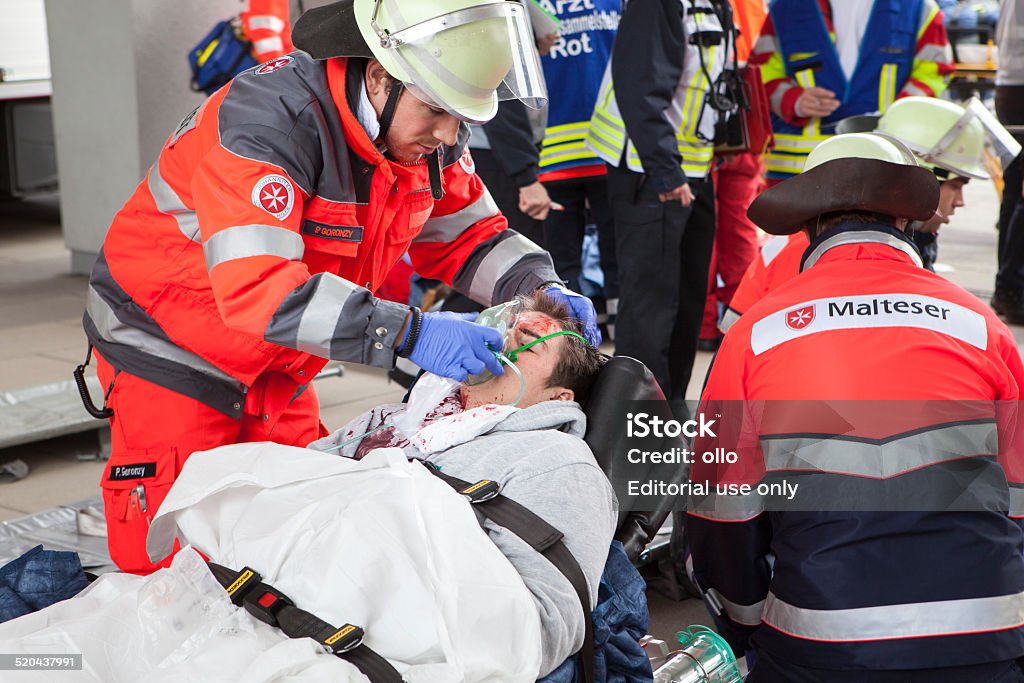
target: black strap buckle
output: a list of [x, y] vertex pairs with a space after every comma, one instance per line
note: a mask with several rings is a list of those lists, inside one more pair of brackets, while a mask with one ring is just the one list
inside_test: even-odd
[[244, 608], [255, 618], [267, 624], [275, 627], [280, 626], [276, 615], [284, 606], [293, 607], [294, 603], [285, 595], [272, 587], [260, 582], [247, 592], [243, 604]]
[[230, 585], [225, 588], [234, 605], [241, 607], [245, 598], [252, 589], [261, 583], [262, 576], [251, 568], [246, 565], [237, 575]]
[[336, 655], [351, 651], [362, 644], [365, 633], [363, 629], [357, 626], [350, 624], [345, 624], [329, 636], [321, 641], [321, 644], [328, 649], [331, 653]]
[[492, 499], [499, 495], [500, 491], [500, 487], [496, 481], [485, 479], [469, 486], [459, 491], [460, 494], [465, 496], [474, 504], [484, 502]]

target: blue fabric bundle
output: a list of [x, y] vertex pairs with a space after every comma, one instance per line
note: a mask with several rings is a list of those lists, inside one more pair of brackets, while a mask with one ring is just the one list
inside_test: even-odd
[[89, 584], [76, 552], [44, 550], [40, 544], [0, 569], [0, 623], [25, 615], [76, 595]]

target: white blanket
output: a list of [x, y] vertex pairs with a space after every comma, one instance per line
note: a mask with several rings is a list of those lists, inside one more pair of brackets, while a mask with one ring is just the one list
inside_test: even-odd
[[[236, 569], [248, 564], [298, 605], [332, 624], [353, 623], [366, 629], [366, 644], [393, 662], [407, 681], [535, 681], [540, 663], [540, 620], [534, 601], [517, 572], [482, 530], [468, 502], [418, 464], [408, 462], [398, 449], [378, 449], [359, 462], [310, 450], [264, 443], [234, 445], [192, 455], [164, 503], [149, 534], [149, 554], [159, 557], [169, 549], [176, 535], [219, 563]], [[0, 652], [13, 652], [19, 640], [38, 636], [39, 619], [19, 630], [10, 626], [90, 597], [102, 583], [82, 596], [0, 627]], [[255, 662], [224, 677], [215, 674], [224, 668], [223, 657], [209, 657], [210, 672], [189, 669], [188, 680], [290, 680], [252, 674]], [[304, 657], [314, 651], [311, 641], [285, 641], [274, 647], [305, 648], [294, 666], [331, 666], [333, 680], [365, 680], [360, 676], [340, 676], [335, 664], [347, 665], [325, 655]], [[237, 660], [249, 664], [253, 652], [275, 652], [258, 622]], [[200, 666], [185, 651], [168, 666]], [[86, 656], [125, 663], [109, 648]], [[113, 623], [125, 619], [124, 610], [107, 615]], [[147, 581], [133, 577], [114, 577], [124, 582]], [[157, 649], [175, 646], [169, 640]], [[317, 680], [301, 672], [302, 680]], [[125, 584], [126, 592], [139, 587]]]

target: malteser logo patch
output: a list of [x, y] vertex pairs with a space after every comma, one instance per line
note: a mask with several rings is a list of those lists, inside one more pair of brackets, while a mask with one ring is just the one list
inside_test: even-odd
[[258, 75], [263, 75], [271, 73], [282, 68], [291, 62], [293, 58], [289, 56], [282, 56], [282, 57], [272, 60], [260, 66], [255, 72]]
[[832, 297], [803, 302], [795, 306], [769, 315], [754, 323], [751, 332], [751, 350], [758, 355], [783, 343], [809, 335], [830, 331], [879, 328], [915, 328], [949, 336], [981, 349], [987, 348], [987, 325], [983, 315], [969, 308], [946, 300], [919, 294], [893, 293]]
[[108, 478], [109, 481], [119, 481], [156, 477], [156, 462], [149, 462], [147, 463], [116, 465], [112, 466]]
[[302, 223], [301, 232], [306, 235], [327, 239], [339, 241], [354, 242], [361, 242], [363, 237], [363, 227], [359, 226], [338, 226], [307, 220]]
[[803, 329], [812, 323], [815, 317], [815, 307], [811, 305], [795, 309], [786, 314], [785, 321], [788, 328], [796, 330]]
[[263, 177], [256, 183], [252, 191], [251, 197], [254, 205], [263, 209], [279, 220], [284, 220], [290, 213], [294, 205], [294, 190], [292, 184], [286, 177], [276, 174], [271, 174]]

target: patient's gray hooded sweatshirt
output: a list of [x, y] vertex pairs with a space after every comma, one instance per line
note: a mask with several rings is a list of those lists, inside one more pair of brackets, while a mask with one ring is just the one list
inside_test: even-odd
[[[446, 474], [472, 482], [490, 478], [500, 484], [502, 494], [528, 508], [564, 534], [564, 542], [583, 570], [590, 590], [591, 608], [596, 604], [598, 587], [617, 519], [617, 501], [609, 482], [594, 460], [593, 454], [583, 440], [587, 419], [577, 403], [565, 401], [547, 401], [512, 413], [487, 432], [439, 452], [424, 455], [411, 445], [405, 449], [408, 456], [434, 463]], [[579, 649], [583, 642], [585, 627], [579, 601], [570, 583], [551, 563], [508, 530], [480, 518], [490, 538], [517, 569], [536, 602], [541, 621], [543, 648], [540, 676], [546, 675]], [[395, 410], [393, 406], [382, 406], [353, 420], [335, 435], [365, 432], [374, 412]], [[357, 446], [353, 443], [341, 452], [350, 457]]]

